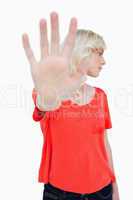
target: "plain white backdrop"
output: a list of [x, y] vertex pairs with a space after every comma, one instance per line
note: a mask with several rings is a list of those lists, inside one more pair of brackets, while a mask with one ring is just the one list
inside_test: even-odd
[[41, 153], [43, 143], [43, 139], [40, 127], [38, 122], [33, 121], [32, 114], [34, 107], [31, 94], [33, 88], [33, 84], [30, 72], [30, 67], [22, 46], [21, 38], [23, 33], [28, 33], [33, 50], [36, 58], [40, 59], [39, 38], [39, 20], [45, 17], [48, 21], [48, 28], [50, 28], [50, 20], [49, 16], [50, 12], [54, 11], [59, 12], [61, 41], [67, 33], [69, 22], [71, 17], [77, 17], [78, 21], [78, 28], [85, 28], [90, 29], [102, 35], [108, 47], [104, 54], [106, 63], [102, 70], [97, 78], [88, 77], [88, 83], [101, 88], [107, 92], [112, 122], [113, 127], [108, 132], [113, 155], [113, 159], [121, 200], [132, 199], [132, 183], [133, 177], [132, 168], [133, 158], [132, 156], [133, 144], [132, 140], [133, 136], [133, 50], [133, 37], [132, 20], [133, 16], [132, 11], [132, 1], [126, 0], [121, 1], [117, 0], [108, 1], [104, 0], [82, 1], [63, 0], [43, 1], [39, 0], [29, 1], [24, 0], [22, 1], [17, 0], [9, 1], [1, 1], [0, 12], [0, 53], [1, 57], [0, 68], [0, 134], [1, 137], [0, 142], [0, 199], [5, 200], [11, 199], [16, 200], [42, 200], [43, 184], [37, 182], [39, 165], [40, 165]]

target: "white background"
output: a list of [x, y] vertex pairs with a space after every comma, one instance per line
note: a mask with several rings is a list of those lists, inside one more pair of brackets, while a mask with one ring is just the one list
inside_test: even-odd
[[39, 123], [32, 120], [32, 113], [34, 107], [31, 94], [33, 86], [29, 64], [22, 46], [21, 37], [24, 32], [28, 33], [32, 47], [38, 60], [40, 55], [39, 42], [39, 19], [46, 18], [49, 24], [49, 13], [56, 10], [59, 14], [60, 24], [60, 32], [63, 39], [67, 32], [70, 18], [74, 16], [78, 18], [78, 27], [90, 29], [102, 35], [106, 43], [108, 48], [105, 54], [106, 64], [97, 78], [88, 77], [88, 83], [102, 88], [107, 92], [113, 127], [108, 133], [113, 155], [113, 159], [118, 183], [121, 200], [132, 199], [132, 179], [133, 181], [132, 164], [133, 158], [131, 153], [133, 149], [132, 140], [133, 130], [132, 126], [133, 122], [133, 81], [132, 77], [133, 67], [133, 47], [132, 49], [133, 40], [132, 18], [133, 18], [131, 1], [127, 0], [114, 0], [110, 1], [104, 0], [83, 1], [61, 0], [45, 1], [38, 0], [30, 1], [24, 0], [22, 1], [17, 0], [7, 1], [1, 1], [0, 12], [0, 53], [1, 57], [0, 68], [0, 134], [1, 137], [0, 142], [0, 199], [5, 200], [11, 199], [16, 200], [42, 200], [43, 184], [37, 183], [38, 171], [40, 162], [43, 139]]

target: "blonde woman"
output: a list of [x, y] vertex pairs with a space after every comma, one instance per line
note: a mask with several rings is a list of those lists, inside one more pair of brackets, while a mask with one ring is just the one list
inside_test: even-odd
[[111, 119], [106, 92], [102, 89], [85, 83], [87, 76], [98, 77], [102, 67], [105, 63], [103, 55], [106, 46], [102, 36], [90, 30], [77, 29], [77, 18], [71, 18], [68, 33], [62, 45], [60, 45], [59, 25], [58, 14], [55, 12], [51, 12], [51, 46], [49, 43], [47, 33], [47, 23], [45, 19], [40, 20], [40, 42], [41, 56], [40, 61], [37, 61], [30, 46], [29, 39], [27, 34], [23, 34], [22, 39], [24, 49], [30, 64], [31, 73], [34, 84], [32, 95], [35, 107], [33, 113], [33, 120], [40, 122], [40, 125], [43, 135], [44, 142], [42, 150], [42, 154], [38, 177], [39, 182], [44, 183], [43, 200], [66, 199], [66, 200], [93, 199], [100, 200], [104, 199], [109, 200], [119, 200], [119, 196], [117, 183], [113, 165], [111, 150], [107, 137], [107, 129], [112, 128], [112, 124]]

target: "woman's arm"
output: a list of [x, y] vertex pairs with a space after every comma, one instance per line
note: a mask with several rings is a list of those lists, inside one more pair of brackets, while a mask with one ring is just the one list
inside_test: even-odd
[[107, 129], [105, 129], [104, 136], [104, 140], [107, 153], [109, 162], [109, 164], [111, 168], [115, 175], [115, 171], [113, 163], [112, 152], [110, 144], [108, 138]]
[[40, 121], [44, 116], [46, 112], [41, 110], [40, 109], [37, 105], [36, 98], [37, 100], [37, 93], [35, 89], [36, 88], [33, 88], [32, 93], [32, 98], [35, 106], [34, 109], [32, 116], [33, 120], [36, 121]]
[[[109, 143], [107, 131], [107, 129], [105, 129], [104, 138], [106, 150], [109, 162], [109, 164], [114, 174], [115, 174], [115, 171], [113, 163], [113, 159], [111, 147]], [[117, 199], [118, 200], [119, 200], [119, 195], [117, 182], [115, 182], [117, 181], [113, 182], [113, 200]]]

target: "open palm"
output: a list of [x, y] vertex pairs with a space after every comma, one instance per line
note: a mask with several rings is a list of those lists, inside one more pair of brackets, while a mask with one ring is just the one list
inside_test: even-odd
[[70, 74], [70, 70], [69, 66], [71, 61], [72, 53], [74, 46], [76, 36], [77, 26], [77, 22], [76, 18], [72, 18], [70, 22], [69, 29], [68, 33], [65, 39], [64, 44], [61, 49], [60, 40], [59, 29], [59, 25], [58, 14], [54, 12], [52, 12], [50, 16], [51, 18], [51, 41], [50, 45], [49, 45], [47, 33], [47, 23], [45, 19], [40, 20], [40, 43], [41, 57], [39, 62], [36, 60], [33, 52], [30, 46], [29, 40], [27, 34], [23, 34], [22, 39], [23, 46], [27, 57], [31, 67], [31, 71], [32, 79], [34, 83], [35, 90], [40, 94], [42, 95], [49, 96], [54, 93], [62, 99], [74, 92], [75, 90], [79, 89], [81, 85], [86, 79], [86, 77], [78, 71], [77, 71], [72, 75]]

